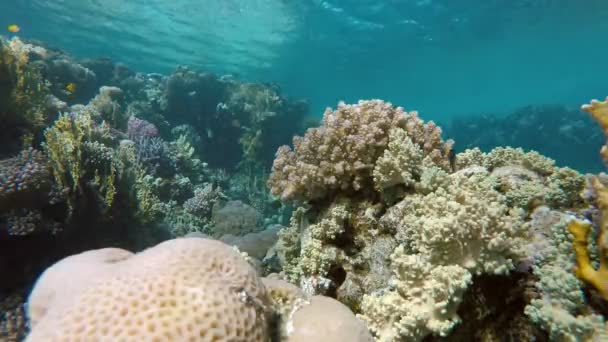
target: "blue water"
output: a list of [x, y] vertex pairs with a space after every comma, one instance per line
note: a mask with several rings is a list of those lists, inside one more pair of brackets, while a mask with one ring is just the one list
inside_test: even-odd
[[137, 71], [168, 73], [181, 63], [214, 72], [234, 74], [241, 79], [277, 82], [289, 96], [310, 99], [314, 113], [319, 115], [325, 106], [334, 106], [338, 100], [354, 101], [361, 98], [382, 98], [421, 112], [424, 118], [445, 121], [457, 115], [491, 112], [506, 113], [524, 105], [550, 103], [577, 105], [607, 95], [608, 81], [605, 72], [607, 66], [608, 6], [605, 0], [335, 0], [128, 0], [2, 0], [0, 4], [0, 25], [20, 24], [22, 37], [39, 39], [81, 57], [109, 57], [125, 63]]

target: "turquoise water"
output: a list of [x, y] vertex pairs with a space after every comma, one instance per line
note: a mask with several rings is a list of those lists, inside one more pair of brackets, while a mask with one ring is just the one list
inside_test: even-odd
[[172, 1], [72, 0], [16, 0], [1, 3], [0, 24], [18, 23], [21, 27], [20, 36], [42, 40], [81, 57], [106, 56], [125, 63], [137, 71], [167, 73], [179, 64], [190, 65], [213, 72], [234, 74], [243, 79], [277, 82], [288, 95], [310, 99], [314, 113], [319, 115], [325, 106], [334, 106], [338, 100], [354, 101], [363, 98], [382, 98], [422, 112], [424, 117], [442, 121], [458, 115], [488, 112], [505, 113], [529, 104], [556, 103], [578, 105], [593, 97], [604, 97], [608, 80], [600, 75], [607, 65], [608, 45], [602, 43], [608, 33], [608, 6], [601, 0], [534, 0], [451, 1], [447, 0], [379, 1], [345, 0], [320, 1], [256, 0], [176, 0]]

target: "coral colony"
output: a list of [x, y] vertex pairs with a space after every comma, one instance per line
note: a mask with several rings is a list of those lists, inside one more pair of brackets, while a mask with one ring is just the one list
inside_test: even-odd
[[[106, 60], [79, 61], [62, 52], [15, 39], [0, 42], [0, 125], [5, 133], [0, 138], [0, 252], [5, 262], [1, 263], [0, 339], [14, 341], [318, 341], [432, 341], [437, 340], [608, 341], [605, 306], [608, 295], [608, 179], [603, 175], [584, 175], [534, 151], [504, 146], [483, 151], [473, 145], [459, 153], [437, 124], [383, 100], [367, 100], [326, 110], [320, 123], [309, 119], [306, 103], [284, 97], [275, 85], [248, 83], [179, 67], [172, 75], [140, 74]], [[608, 102], [593, 101], [583, 107], [608, 135]], [[608, 147], [603, 146], [600, 154], [608, 163]]]

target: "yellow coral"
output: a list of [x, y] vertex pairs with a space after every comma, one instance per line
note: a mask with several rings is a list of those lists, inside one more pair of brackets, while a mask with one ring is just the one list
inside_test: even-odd
[[55, 122], [53, 126], [47, 129], [44, 134], [46, 139], [44, 146], [46, 152], [49, 156], [54, 176], [57, 183], [63, 187], [70, 188], [74, 191], [78, 189], [82, 175], [82, 150], [85, 139], [90, 136], [91, 124], [91, 117], [87, 114], [80, 115], [73, 118], [70, 114], [62, 114]]
[[603, 298], [608, 299], [608, 266], [606, 258], [600, 258], [600, 264], [597, 270], [592, 266], [588, 250], [588, 237], [590, 232], [591, 224], [590, 222], [578, 220], [572, 220], [568, 226], [569, 231], [573, 234], [574, 237], [573, 244], [576, 255], [577, 263], [576, 274], [578, 278], [595, 288]]
[[[573, 220], [569, 225], [569, 230], [574, 236], [574, 247], [577, 259], [577, 268], [576, 273], [579, 278], [593, 287], [598, 291], [603, 298], [608, 300], [608, 259], [607, 255], [608, 247], [608, 189], [597, 177], [591, 178], [591, 185], [596, 195], [596, 204], [601, 213], [599, 232], [597, 243], [599, 262], [599, 266], [597, 270], [592, 267], [587, 246], [587, 239], [591, 228], [591, 224], [583, 221]], [[608, 97], [603, 101], [593, 100], [588, 104], [583, 105], [581, 109], [589, 113], [600, 125], [606, 135], [608, 136]], [[600, 154], [606, 163], [608, 161], [608, 145], [605, 144], [600, 150]]]
[[[582, 105], [581, 109], [587, 112], [599, 123], [605, 134], [608, 134], [608, 97], [603, 101], [593, 100], [588, 104]], [[608, 162], [608, 144], [601, 147], [600, 153], [604, 161]]]
[[7, 42], [0, 38], [0, 76], [7, 91], [0, 96], [0, 115], [3, 119], [10, 118], [11, 124], [24, 125], [26, 129], [23, 135], [22, 142], [27, 146], [31, 145], [33, 137], [45, 126], [46, 117], [44, 109], [46, 105], [46, 96], [49, 90], [41, 75], [40, 71], [34, 64], [30, 63], [30, 54], [41, 56], [45, 53], [45, 49], [21, 42], [17, 37]]
[[[100, 187], [99, 191], [105, 204], [106, 209], [112, 206], [117, 191], [116, 186], [117, 169], [112, 152], [110, 148], [98, 142], [92, 142], [94, 133], [93, 131], [94, 123], [89, 113], [85, 112], [79, 115], [61, 114], [54, 124], [45, 131], [45, 138], [44, 149], [48, 156], [55, 180], [61, 186], [70, 190], [73, 195], [79, 194], [87, 180], [93, 180], [93, 183]], [[103, 164], [92, 167], [87, 167], [87, 162], [94, 158], [101, 158]], [[70, 196], [71, 205], [74, 205], [75, 196]], [[110, 153], [110, 156], [103, 156], [103, 153]]]

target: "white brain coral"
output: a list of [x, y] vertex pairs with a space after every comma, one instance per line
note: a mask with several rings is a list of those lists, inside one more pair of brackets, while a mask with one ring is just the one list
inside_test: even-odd
[[26, 341], [32, 342], [71, 341], [267, 341], [268, 327], [265, 309], [268, 302], [264, 286], [252, 267], [234, 250], [221, 242], [199, 238], [184, 238], [167, 241], [135, 255], [117, 249], [90, 251], [64, 259], [47, 270], [38, 281], [29, 299], [28, 313], [32, 320], [32, 330]]

